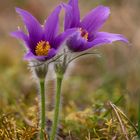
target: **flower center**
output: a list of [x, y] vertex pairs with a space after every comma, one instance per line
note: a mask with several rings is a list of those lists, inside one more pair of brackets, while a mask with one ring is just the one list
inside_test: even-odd
[[84, 29], [80, 28], [81, 36], [86, 40], [88, 40], [88, 32]]
[[35, 47], [35, 52], [37, 56], [41, 56], [48, 55], [48, 53], [51, 47], [48, 41], [40, 41], [39, 43], [38, 41], [36, 48]]

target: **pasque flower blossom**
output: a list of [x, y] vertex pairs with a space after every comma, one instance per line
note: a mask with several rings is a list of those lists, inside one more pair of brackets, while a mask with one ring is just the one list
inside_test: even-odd
[[74, 32], [74, 30], [68, 30], [58, 35], [59, 27], [59, 14], [62, 8], [60, 4], [59, 6], [56, 7], [45, 22], [43, 26], [39, 23], [37, 19], [34, 17], [28, 12], [19, 8], [16, 8], [16, 12], [21, 16], [24, 23], [28, 31], [28, 34], [26, 34], [20, 29], [17, 31], [11, 33], [12, 36], [22, 40], [25, 44], [28, 50], [29, 51], [25, 54], [24, 59], [29, 60], [35, 59], [41, 61], [49, 60], [50, 59], [56, 55], [58, 50], [60, 46], [65, 40], [66, 38]]
[[78, 52], [86, 50], [92, 47], [95, 47], [104, 44], [111, 43], [115, 41], [122, 41], [128, 43], [128, 41], [123, 35], [110, 33], [104, 32], [99, 32], [99, 30], [108, 18], [110, 14], [110, 9], [107, 7], [101, 5], [97, 7], [90, 12], [81, 20], [80, 19], [80, 13], [78, 5], [78, 0], [69, 0], [68, 4], [65, 4], [64, 2], [63, 6], [65, 9], [66, 14], [65, 15], [64, 27], [65, 31], [68, 29], [72, 28], [76, 28], [75, 27], [79, 29], [79, 32], [74, 35], [67, 41], [67, 45], [71, 51]]

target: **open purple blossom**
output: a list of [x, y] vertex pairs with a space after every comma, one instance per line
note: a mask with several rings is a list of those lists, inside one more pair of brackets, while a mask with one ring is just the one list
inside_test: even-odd
[[26, 48], [27, 46], [28, 52], [25, 54], [24, 59], [26, 60], [30, 60], [35, 59], [41, 61], [49, 60], [57, 54], [58, 49], [62, 43], [66, 40], [66, 38], [74, 32], [76, 32], [72, 29], [68, 30], [58, 35], [59, 27], [59, 14], [61, 10], [62, 7], [60, 5], [56, 7], [45, 22], [43, 26], [39, 23], [37, 19], [34, 17], [28, 12], [19, 8], [16, 8], [16, 12], [21, 16], [24, 23], [27, 29], [28, 33], [29, 34], [25, 34], [20, 28], [19, 30], [11, 33], [12, 36], [22, 40], [25, 44]]
[[109, 16], [110, 14], [110, 10], [108, 7], [102, 6], [101, 5], [97, 7], [90, 12], [81, 20], [80, 19], [80, 13], [78, 5], [78, 0], [69, 0], [68, 4], [63, 4], [63, 6], [65, 9], [66, 14], [65, 15], [64, 29], [65, 31], [71, 28], [75, 28], [75, 27], [79, 29], [79, 32], [74, 35], [67, 41], [67, 45], [71, 51], [78, 52], [86, 50], [92, 47], [95, 47], [100, 45], [105, 44], [111, 43], [115, 41], [120, 41], [128, 43], [128, 41], [123, 35], [110, 33], [106, 32], [99, 32], [99, 30], [103, 25]]

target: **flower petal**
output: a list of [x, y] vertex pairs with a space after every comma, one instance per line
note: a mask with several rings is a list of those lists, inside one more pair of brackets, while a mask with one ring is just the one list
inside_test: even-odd
[[35, 46], [38, 41], [42, 39], [42, 37], [43, 33], [42, 28], [40, 24], [35, 17], [34, 17], [28, 12], [19, 8], [16, 8], [16, 12], [19, 13], [22, 18], [23, 22], [24, 22], [29, 33], [29, 37], [32, 42], [33, 42], [34, 46]]
[[57, 48], [63, 43], [71, 36], [77, 31], [77, 28], [72, 28], [74, 29], [69, 29], [62, 33], [58, 36], [56, 38], [53, 45], [55, 49], [56, 48]]
[[24, 40], [24, 42], [26, 46], [26, 47], [30, 49], [30, 42], [28, 37], [23, 31], [19, 30], [18, 31], [12, 32], [10, 34], [11, 36], [17, 38], [17, 39], [21, 39], [23, 42]]
[[105, 44], [109, 44], [115, 41], [121, 41], [125, 43], [129, 43], [129, 42], [124, 36], [120, 34], [116, 34], [104, 32], [99, 32], [96, 34], [96, 38], [91, 42], [87, 42], [86, 47], [88, 49], [92, 47], [94, 47]]
[[63, 6], [65, 9], [66, 14], [65, 15], [65, 20], [64, 24], [65, 30], [69, 28], [78, 27], [80, 22], [80, 13], [78, 5], [78, 0], [69, 0], [68, 4], [69, 5], [65, 4]]
[[61, 6], [59, 6], [61, 5], [57, 6], [48, 18], [45, 23], [44, 28], [45, 36], [45, 40], [50, 42], [51, 44], [53, 41], [53, 40], [57, 34], [58, 33], [59, 21], [59, 14], [61, 10]]
[[30, 51], [26, 53], [24, 57], [24, 60], [30, 60], [35, 59], [35, 55]]
[[64, 4], [63, 2], [62, 6], [63, 6], [65, 10], [65, 14], [64, 25], [64, 30], [66, 30], [70, 28], [71, 28], [72, 20], [73, 16], [72, 7], [67, 4]]
[[38, 56], [34, 55], [31, 51], [25, 54], [24, 59], [25, 60], [36, 60], [34, 59], [41, 61], [45, 61], [50, 59], [56, 55], [56, 50], [55, 49], [51, 49], [48, 54], [47, 56]]
[[73, 15], [72, 24], [73, 27], [77, 27], [79, 25], [80, 19], [80, 13], [78, 4], [78, 0], [69, 0], [69, 3], [68, 3], [72, 8]]
[[57, 51], [56, 50], [52, 48], [49, 52], [47, 56], [46, 55], [45, 60], [48, 60], [52, 58], [56, 55]]
[[81, 27], [85, 29], [90, 33], [92, 34], [98, 31], [102, 26], [109, 16], [110, 12], [110, 9], [107, 7], [101, 6], [99, 6], [97, 7], [90, 12], [85, 16], [81, 22]]
[[78, 52], [83, 51], [83, 47], [84, 47], [87, 41], [83, 38], [81, 37], [81, 33], [80, 32], [75, 34], [67, 40], [66, 44], [70, 50], [74, 52]]

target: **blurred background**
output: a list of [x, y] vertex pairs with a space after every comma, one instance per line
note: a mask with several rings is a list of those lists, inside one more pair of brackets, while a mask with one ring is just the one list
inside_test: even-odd
[[[83, 110], [94, 105], [100, 103], [104, 104], [108, 101], [116, 102], [120, 97], [121, 99], [118, 105], [129, 118], [136, 124], [137, 122], [137, 112], [138, 99], [140, 91], [140, 21], [140, 0], [79, 0], [79, 3], [82, 17], [89, 11], [98, 5], [101, 4], [111, 7], [111, 14], [109, 18], [102, 29], [104, 31], [115, 33], [119, 33], [125, 35], [130, 42], [132, 47], [129, 47], [124, 44], [120, 42], [116, 42], [110, 45], [102, 46], [96, 50], [101, 53], [101, 57], [99, 58], [92, 56], [85, 57], [75, 62], [73, 67], [70, 66], [70, 72], [65, 80], [63, 87], [63, 97], [62, 106], [66, 106], [62, 110], [66, 116], [72, 108], [74, 111]], [[17, 106], [22, 103], [24, 103], [26, 107], [32, 106], [36, 103], [35, 99], [37, 96], [36, 88], [36, 84], [32, 78], [30, 70], [27, 68], [28, 62], [23, 61], [24, 50], [20, 42], [10, 36], [9, 33], [16, 30], [18, 26], [23, 27], [22, 19], [17, 15], [15, 11], [15, 7], [19, 7], [27, 10], [30, 12], [43, 24], [43, 22], [56, 5], [61, 2], [68, 2], [63, 0], [36, 0], [1, 0], [0, 3], [0, 115], [17, 110]], [[52, 84], [53, 80], [48, 83], [48, 89], [50, 90], [50, 94], [53, 94]], [[21, 104], [21, 110], [26, 111], [26, 108], [22, 108]], [[62, 19], [64, 15], [64, 10], [61, 15]], [[63, 23], [61, 22], [61, 28]], [[50, 102], [50, 108], [52, 106]]]

